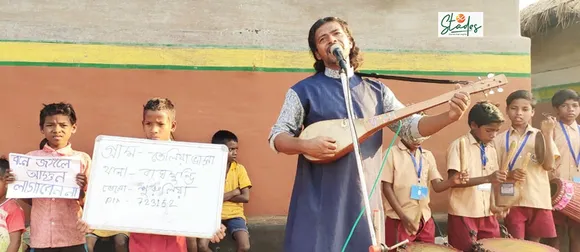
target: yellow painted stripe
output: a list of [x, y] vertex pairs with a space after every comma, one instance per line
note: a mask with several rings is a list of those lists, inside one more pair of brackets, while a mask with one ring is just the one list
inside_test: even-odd
[[[257, 49], [201, 48], [190, 48], [131, 46], [116, 45], [39, 43], [29, 42], [0, 42], [0, 62], [30, 62], [112, 64], [127, 64], [214, 67], [251, 67], [274, 68], [312, 68], [313, 60], [309, 52]], [[379, 70], [430, 71], [455, 72], [493, 72], [530, 73], [530, 55], [451, 54], [404, 52], [364, 52], [364, 63], [362, 69]]]
[[571, 89], [580, 92], [580, 82], [575, 83], [563, 84], [558, 85], [554, 85], [546, 87], [534, 88], [532, 90], [533, 93], [535, 98], [540, 102], [544, 102], [551, 101], [552, 96], [558, 91], [562, 89]]

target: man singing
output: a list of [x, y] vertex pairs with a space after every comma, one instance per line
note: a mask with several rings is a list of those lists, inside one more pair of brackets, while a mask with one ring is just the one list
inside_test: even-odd
[[[315, 22], [310, 29], [308, 39], [309, 46], [315, 60], [314, 66], [316, 73], [292, 86], [287, 93], [279, 116], [269, 135], [269, 142], [272, 150], [289, 155], [303, 154], [318, 158], [332, 157], [337, 152], [334, 138], [322, 136], [308, 140], [302, 140], [297, 137], [302, 127], [324, 120], [348, 118], [339, 72], [340, 68], [337, 59], [330, 51], [332, 45], [338, 43], [344, 50], [348, 68], [347, 74], [352, 95], [353, 111], [358, 118], [367, 118], [405, 107], [395, 96], [392, 91], [379, 81], [361, 78], [354, 73], [363, 61], [346, 22], [336, 17], [326, 17]], [[363, 197], [369, 197], [362, 194], [354, 151], [333, 162], [325, 164], [316, 164], [299, 155], [295, 180], [289, 210], [285, 234], [284, 252], [336, 252], [341, 250], [363, 206]], [[402, 125], [400, 136], [410, 140], [428, 137], [460, 118], [469, 106], [470, 101], [469, 94], [458, 93], [449, 101], [449, 111], [433, 116], [423, 116], [416, 114], [400, 121]], [[382, 159], [382, 130], [361, 143], [360, 148], [368, 194], [379, 172]], [[359, 222], [345, 250], [350, 252], [367, 251], [372, 242], [366, 214]], [[382, 214], [381, 192], [377, 189], [370, 200], [371, 212], [378, 211]], [[380, 223], [377, 235], [379, 240], [384, 241], [383, 231], [385, 223]], [[397, 130], [399, 122], [395, 122], [388, 127], [393, 131]]]

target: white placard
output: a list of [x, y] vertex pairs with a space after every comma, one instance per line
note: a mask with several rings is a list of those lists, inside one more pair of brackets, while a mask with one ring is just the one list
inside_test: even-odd
[[438, 12], [438, 37], [484, 37], [484, 16], [483, 12]]
[[80, 188], [76, 182], [76, 177], [81, 169], [81, 162], [80, 158], [67, 156], [60, 157], [46, 156], [32, 156], [14, 153], [10, 153], [9, 156], [10, 167], [15, 176], [16, 180], [8, 186], [6, 198], [59, 198], [78, 199], [80, 194]]
[[207, 238], [211, 238], [220, 227], [228, 149], [225, 145], [171, 141], [160, 141], [136, 138], [105, 136], [101, 135], [96, 138], [83, 219], [93, 229]]

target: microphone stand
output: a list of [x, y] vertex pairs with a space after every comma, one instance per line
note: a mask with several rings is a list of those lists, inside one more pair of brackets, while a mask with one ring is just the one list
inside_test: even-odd
[[366, 180], [363, 171], [363, 167], [357, 132], [356, 132], [354, 119], [355, 117], [353, 110], [352, 97], [349, 83], [349, 79], [347, 73], [346, 63], [344, 59], [339, 59], [340, 71], [340, 76], [342, 84], [346, 107], [351, 136], [353, 144], [355, 156], [362, 194], [366, 213], [369, 230], [373, 247], [377, 246], [376, 236], [373, 224], [372, 223], [372, 218], [370, 206], [369, 196], [366, 185]]
[[[355, 156], [362, 194], [368, 226], [372, 244], [369, 248], [369, 252], [387, 252], [403, 245], [410, 241], [407, 239], [390, 247], [385, 244], [377, 244], [376, 235], [372, 219], [369, 195], [367, 190], [365, 177], [363, 171], [363, 167], [359, 143], [354, 121], [355, 118], [349, 81], [347, 74], [346, 62], [344, 58], [336, 57], [339, 59], [340, 71], [340, 77], [343, 89], [348, 120]], [[384, 225], [384, 220], [380, 217], [379, 225]], [[346, 243], [343, 248], [343, 252], [346, 248]]]

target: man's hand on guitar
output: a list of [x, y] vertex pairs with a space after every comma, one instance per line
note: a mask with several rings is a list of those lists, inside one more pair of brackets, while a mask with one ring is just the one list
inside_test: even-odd
[[318, 136], [318, 137], [307, 140], [304, 141], [303, 148], [303, 152], [308, 155], [317, 158], [326, 158], [334, 156], [337, 151], [337, 147], [336, 142], [333, 138], [322, 136]]
[[[449, 114], [449, 119], [452, 121], [456, 121], [460, 119], [464, 113], [468, 108], [470, 104], [470, 95], [464, 92], [460, 92], [455, 94], [453, 98], [449, 101], [450, 106], [448, 114]], [[456, 88], [456, 89], [460, 89], [462, 85], [458, 84], [457, 83]]]

